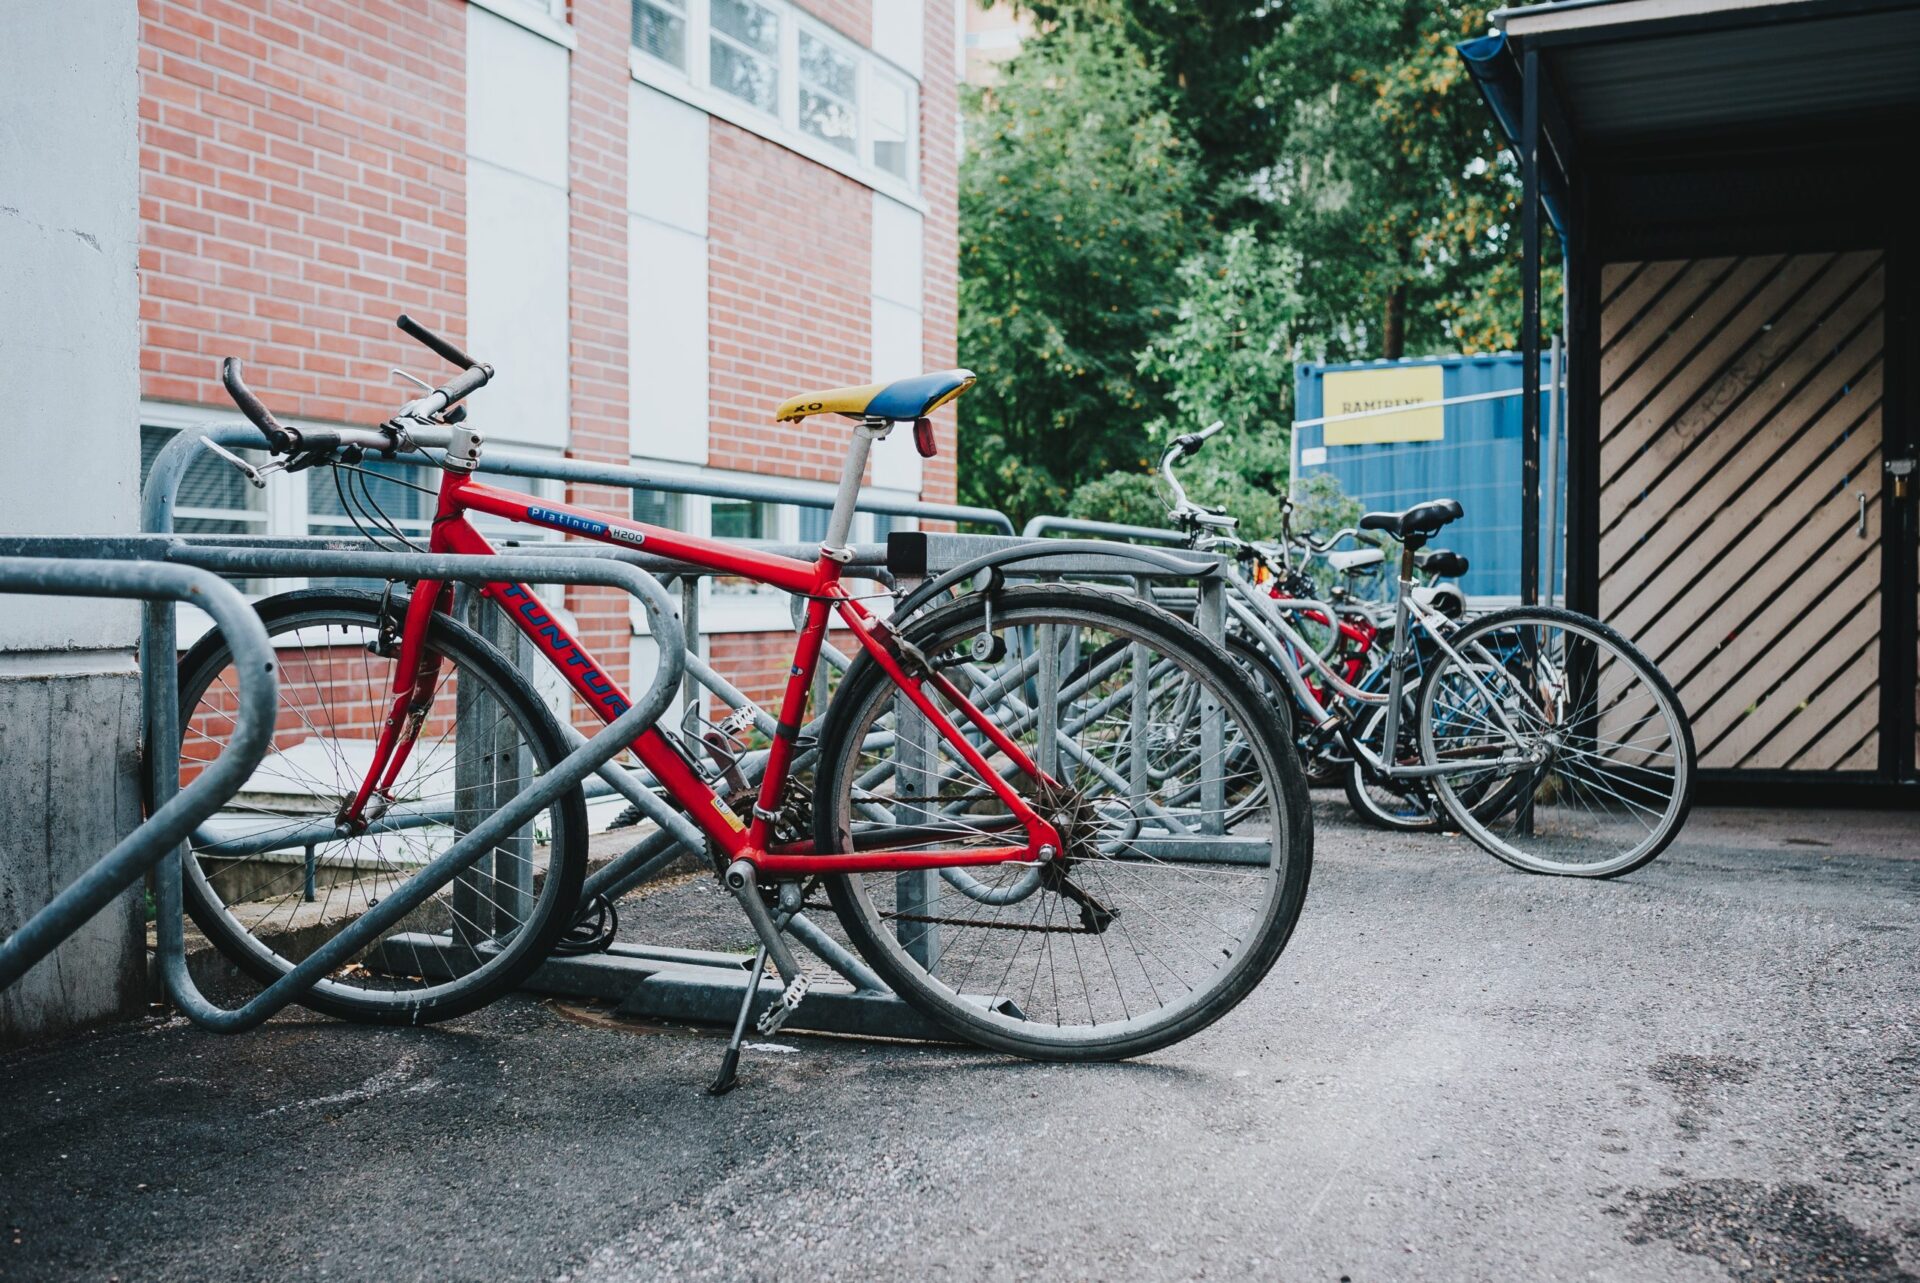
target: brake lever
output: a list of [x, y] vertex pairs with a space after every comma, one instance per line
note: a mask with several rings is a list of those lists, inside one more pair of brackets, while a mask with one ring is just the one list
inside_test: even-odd
[[208, 449], [240, 471], [255, 488], [264, 489], [268, 475], [287, 469], [285, 461], [276, 458], [262, 467], [257, 467], [211, 439], [203, 439], [202, 444]]

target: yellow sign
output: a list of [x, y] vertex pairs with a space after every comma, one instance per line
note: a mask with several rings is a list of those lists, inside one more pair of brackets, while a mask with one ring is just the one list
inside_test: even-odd
[[[1444, 396], [1444, 369], [1438, 365], [1385, 367], [1329, 372], [1323, 378], [1323, 417], [1334, 421], [1323, 424], [1323, 439], [1327, 446], [1444, 439], [1444, 409], [1438, 405], [1394, 411], [1395, 406], [1420, 406], [1441, 401]], [[1339, 418], [1362, 413], [1365, 417]]]

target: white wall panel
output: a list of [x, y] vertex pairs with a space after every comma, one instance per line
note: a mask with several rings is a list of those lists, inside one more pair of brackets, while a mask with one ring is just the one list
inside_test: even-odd
[[873, 9], [873, 50], [918, 79], [923, 77], [923, 6], [919, 0], [876, 0]]
[[569, 55], [561, 46], [478, 6], [469, 6], [467, 63], [468, 241], [468, 346], [498, 369], [498, 379], [470, 404], [475, 426], [498, 442], [565, 449], [569, 433], [568, 127]]
[[[872, 304], [874, 335], [874, 379], [891, 380], [922, 373], [922, 317], [918, 310], [875, 297]], [[871, 481], [874, 486], [898, 489], [917, 494], [920, 488], [922, 461], [913, 444], [912, 433], [903, 425], [875, 446], [871, 467]]]
[[922, 307], [923, 283], [923, 219], [920, 213], [876, 192], [873, 198], [871, 265], [872, 292], [877, 297], [918, 310]]
[[467, 64], [466, 68], [468, 155], [564, 189], [568, 181], [568, 50], [478, 6], [469, 6]]
[[631, 89], [629, 138], [628, 211], [702, 237], [707, 234], [709, 117], [704, 112], [656, 90], [636, 83]]
[[569, 421], [568, 202], [566, 190], [472, 159], [468, 176], [468, 338], [470, 350], [497, 367], [498, 378], [470, 403], [475, 427], [497, 442], [565, 448]]
[[709, 414], [709, 356], [707, 239], [636, 216], [629, 219], [629, 281], [630, 437], [632, 453], [650, 458], [703, 464], [707, 461]]

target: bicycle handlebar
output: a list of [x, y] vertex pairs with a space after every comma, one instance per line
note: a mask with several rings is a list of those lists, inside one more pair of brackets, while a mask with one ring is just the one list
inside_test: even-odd
[[390, 454], [403, 445], [446, 444], [434, 433], [400, 428], [399, 420], [431, 421], [489, 382], [495, 371], [402, 313], [395, 322], [402, 331], [464, 371], [449, 382], [402, 407], [387, 426], [381, 428], [302, 431], [283, 426], [244, 381], [241, 364], [235, 357], [222, 360], [222, 381], [231, 398], [265, 438], [269, 451], [276, 455], [317, 455], [348, 445]]
[[398, 328], [432, 350], [450, 363], [465, 369], [471, 369], [479, 363], [448, 341], [430, 331], [403, 312], [397, 319], [396, 324]]

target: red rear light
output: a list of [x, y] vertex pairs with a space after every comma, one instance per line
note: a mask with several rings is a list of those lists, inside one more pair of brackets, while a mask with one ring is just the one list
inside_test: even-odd
[[932, 421], [926, 417], [915, 420], [913, 431], [914, 442], [918, 453], [924, 458], [934, 458], [937, 452], [937, 448]]

